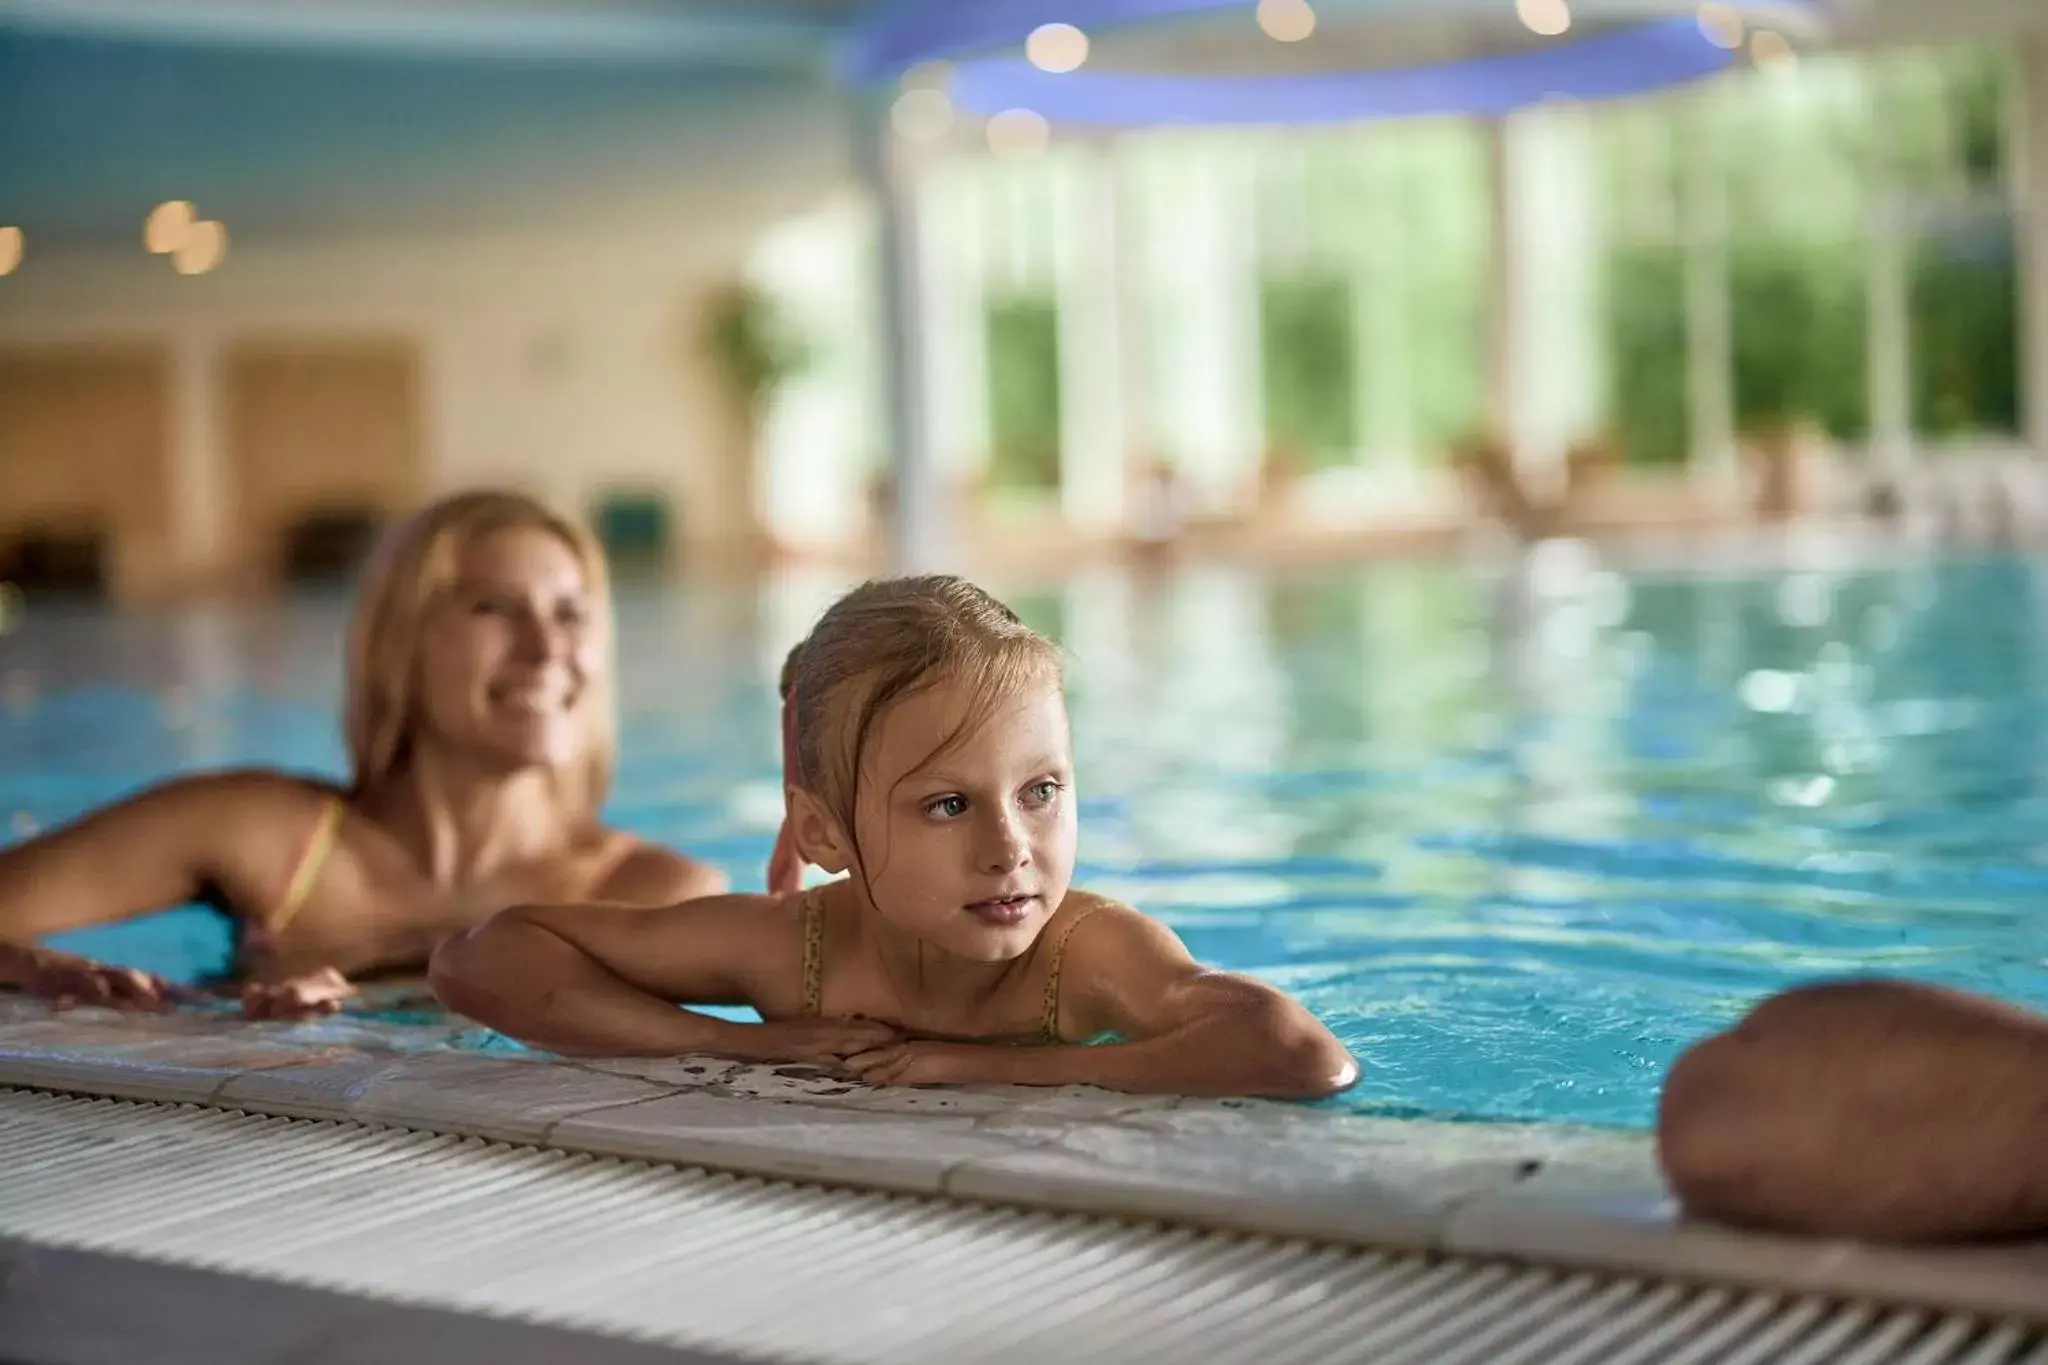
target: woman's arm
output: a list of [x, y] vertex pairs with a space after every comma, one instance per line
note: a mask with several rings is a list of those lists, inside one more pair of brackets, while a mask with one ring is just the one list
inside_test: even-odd
[[1902, 1241], [1974, 1239], [2048, 1232], [2048, 1020], [1981, 998], [1902, 981], [1857, 981], [1805, 987], [1767, 1000], [1735, 1028], [1699, 1043], [1678, 1060], [1665, 1080], [1658, 1125], [1659, 1153], [1668, 1179], [1688, 1212], [1700, 1217], [1791, 1232]]
[[763, 896], [730, 895], [701, 898], [656, 910], [603, 904], [517, 907], [445, 941], [433, 955], [429, 981], [442, 1003], [510, 1036], [551, 1051], [585, 1055], [652, 1055], [705, 1054], [760, 1061], [829, 1061], [894, 1039], [894, 1030], [871, 1022], [827, 1020], [750, 1024], [718, 1019], [677, 1007], [677, 1000], [703, 1004], [757, 1004], [756, 981], [765, 970], [797, 971], [801, 948], [787, 915], [777, 915]]
[[1205, 969], [1192, 959], [1171, 929], [1120, 905], [1097, 911], [1068, 939], [1063, 974], [1064, 1015], [1081, 1035], [1114, 1033], [1126, 1041], [1092, 1046], [1019, 1047], [915, 1042], [899, 1044], [849, 1059], [851, 1069], [875, 1084], [1006, 1083], [1032, 1085], [1088, 1084], [1136, 1092], [1311, 1099], [1329, 1096], [1356, 1083], [1359, 1068], [1344, 1047], [1311, 1013], [1281, 992], [1250, 978]]
[[280, 786], [300, 787], [290, 779], [261, 771], [204, 775], [170, 781], [0, 852], [0, 984], [92, 1003], [160, 1005], [171, 993], [164, 982], [148, 974], [112, 968], [37, 946], [39, 938], [66, 930], [124, 919], [189, 902], [219, 876], [225, 834], [255, 838], [266, 816], [275, 814]]

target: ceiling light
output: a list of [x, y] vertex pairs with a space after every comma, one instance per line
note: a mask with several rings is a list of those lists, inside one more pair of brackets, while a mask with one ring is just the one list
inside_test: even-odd
[[1718, 47], [1731, 51], [1739, 49], [1743, 44], [1745, 27], [1743, 17], [1732, 5], [1714, 0], [1700, 6], [1697, 12], [1697, 22], [1704, 35]]
[[1797, 55], [1790, 41], [1781, 33], [1770, 30], [1760, 30], [1751, 37], [1750, 50], [1752, 58], [1759, 67], [1780, 70], [1789, 69], [1797, 64]]
[[188, 201], [177, 200], [160, 203], [145, 218], [143, 230], [143, 243], [148, 251], [155, 254], [170, 254], [178, 249], [195, 221], [196, 215], [193, 204]]
[[1047, 23], [1033, 30], [1026, 40], [1025, 50], [1028, 60], [1039, 69], [1056, 74], [1073, 71], [1084, 64], [1089, 52], [1089, 41], [1082, 29], [1066, 23]]
[[192, 276], [205, 274], [218, 267], [225, 255], [227, 247], [227, 234], [223, 224], [213, 220], [201, 220], [191, 224], [183, 239], [172, 254], [172, 265], [178, 274]]
[[1572, 18], [1567, 0], [1516, 0], [1517, 15], [1526, 27], [1540, 36], [1551, 37], [1562, 35], [1571, 28]]
[[1050, 140], [1050, 126], [1044, 116], [1029, 108], [1013, 108], [994, 115], [987, 121], [986, 134], [991, 149], [1001, 155], [1027, 154], [1042, 151]]
[[921, 87], [904, 91], [892, 105], [890, 114], [891, 124], [898, 134], [913, 141], [934, 142], [946, 136], [953, 124], [954, 114], [952, 103], [943, 88]]
[[1317, 23], [1315, 11], [1307, 0], [1259, 0], [1256, 13], [1258, 25], [1269, 37], [1282, 42], [1299, 42], [1312, 35]]

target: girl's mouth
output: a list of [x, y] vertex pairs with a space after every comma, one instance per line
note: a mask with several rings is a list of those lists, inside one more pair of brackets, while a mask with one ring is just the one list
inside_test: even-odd
[[1027, 918], [1038, 897], [1030, 894], [1016, 894], [989, 898], [968, 904], [966, 910], [992, 927], [1011, 927], [1021, 923]]

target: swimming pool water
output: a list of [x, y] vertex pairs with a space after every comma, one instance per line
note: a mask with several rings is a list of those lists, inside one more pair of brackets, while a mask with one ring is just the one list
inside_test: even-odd
[[[1680, 1048], [1780, 986], [1811, 977], [1881, 971], [2048, 1003], [2048, 559], [1974, 558], [1682, 572], [1604, 568], [1569, 547], [1550, 547], [1502, 577], [1449, 562], [1401, 562], [1282, 574], [1199, 567], [1152, 579], [1105, 572], [1006, 596], [1069, 648], [1082, 810], [1082, 879], [1164, 917], [1202, 959], [1274, 980], [1313, 1007], [1362, 1058], [1365, 1078], [1342, 1104], [1379, 1111], [1647, 1124], [1661, 1072]], [[262, 761], [337, 773], [341, 597], [312, 596], [264, 611], [137, 616], [37, 607], [0, 639], [0, 816], [22, 832], [62, 820], [170, 770]], [[749, 589], [621, 587], [623, 750], [614, 819], [720, 862], [742, 888], [758, 886], [779, 806], [772, 679], [783, 651], [842, 584], [794, 576]], [[188, 976], [219, 966], [226, 930], [206, 912], [180, 911], [65, 937], [65, 946]]]

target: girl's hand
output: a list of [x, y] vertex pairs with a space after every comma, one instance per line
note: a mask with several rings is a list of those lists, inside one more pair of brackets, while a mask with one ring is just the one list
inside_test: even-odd
[[901, 1041], [850, 1056], [845, 1060], [845, 1068], [866, 1084], [882, 1086], [923, 1086], [995, 1081], [990, 1054], [996, 1050], [991, 1045], [926, 1041]]
[[331, 967], [276, 981], [252, 981], [242, 987], [241, 1004], [244, 1017], [251, 1020], [277, 1020], [310, 1018], [333, 1014], [341, 1008], [342, 1002], [356, 994], [356, 988], [336, 969]]
[[78, 1005], [96, 1005], [125, 1010], [162, 1011], [193, 993], [156, 974], [104, 964], [79, 956], [37, 948], [26, 949], [14, 975], [24, 992], [62, 1008]]
[[902, 1035], [890, 1025], [865, 1019], [825, 1019], [821, 1020], [799, 1020], [740, 1026], [740, 1042], [721, 1051], [742, 1060], [756, 1062], [802, 1062], [836, 1066], [844, 1059], [900, 1041]]

